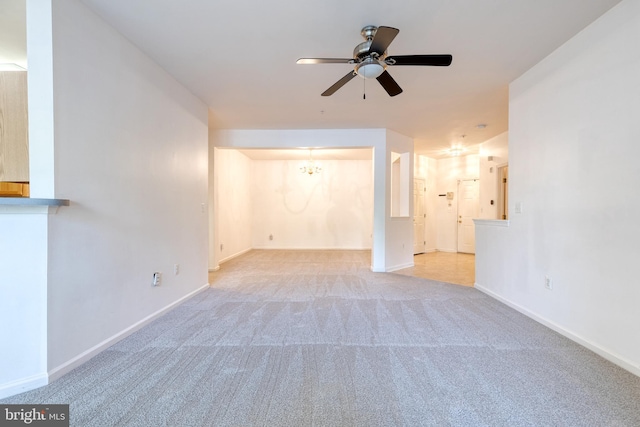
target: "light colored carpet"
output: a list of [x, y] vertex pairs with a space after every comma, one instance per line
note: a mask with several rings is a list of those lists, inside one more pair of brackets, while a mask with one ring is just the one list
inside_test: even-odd
[[640, 426], [640, 379], [472, 288], [399, 275], [370, 273], [368, 251], [254, 251], [224, 264], [214, 278], [213, 286], [46, 387], [7, 399], [1, 403], [69, 403], [73, 426], [552, 426]]

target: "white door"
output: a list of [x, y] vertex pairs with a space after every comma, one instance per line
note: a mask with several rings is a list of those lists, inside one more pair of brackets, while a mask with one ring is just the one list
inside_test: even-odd
[[426, 245], [425, 236], [425, 220], [426, 216], [425, 207], [425, 197], [426, 191], [424, 179], [414, 179], [414, 214], [413, 218], [414, 236], [414, 254], [424, 253]]
[[469, 253], [475, 253], [475, 231], [473, 219], [478, 218], [479, 206], [479, 180], [473, 179], [471, 180], [463, 180], [458, 182], [458, 252]]

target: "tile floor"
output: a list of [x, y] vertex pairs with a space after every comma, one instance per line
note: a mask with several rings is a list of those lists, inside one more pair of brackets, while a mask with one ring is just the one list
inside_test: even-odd
[[395, 271], [395, 273], [424, 278], [466, 286], [473, 286], [475, 281], [475, 255], [471, 254], [439, 252], [414, 255], [414, 267], [404, 269]]

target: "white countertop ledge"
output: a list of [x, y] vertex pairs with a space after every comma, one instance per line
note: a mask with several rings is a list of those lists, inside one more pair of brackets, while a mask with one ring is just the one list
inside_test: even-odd
[[56, 199], [34, 198], [4, 197], [0, 197], [0, 214], [55, 214], [60, 206], [69, 206], [71, 202], [67, 199]]

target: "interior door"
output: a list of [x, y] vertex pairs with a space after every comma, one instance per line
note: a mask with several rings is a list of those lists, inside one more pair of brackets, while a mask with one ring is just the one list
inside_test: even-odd
[[458, 181], [458, 252], [469, 253], [475, 254], [475, 229], [473, 219], [478, 218], [479, 208], [479, 180], [475, 179]]
[[414, 214], [413, 218], [414, 236], [414, 254], [424, 253], [426, 248], [425, 233], [425, 221], [426, 217], [425, 204], [425, 196], [426, 192], [424, 180], [416, 178], [414, 181], [414, 188], [413, 192], [414, 202]]

